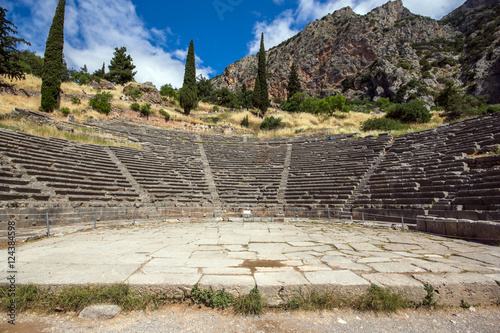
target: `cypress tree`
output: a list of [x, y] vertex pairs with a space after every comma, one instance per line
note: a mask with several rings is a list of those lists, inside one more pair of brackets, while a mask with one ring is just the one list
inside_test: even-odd
[[296, 64], [292, 63], [289, 77], [288, 86], [288, 91], [287, 100], [289, 101], [292, 96], [297, 93], [301, 91], [301, 87], [298, 76], [298, 69]]
[[44, 62], [42, 74], [41, 99], [41, 110], [48, 112], [53, 111], [58, 105], [60, 101], [60, 91], [63, 62], [64, 28], [65, 0], [59, 0], [49, 33], [46, 43], [46, 47], [44, 55]]
[[191, 40], [188, 51], [185, 67], [185, 73], [184, 77], [183, 86], [180, 92], [180, 106], [184, 109], [184, 113], [189, 116], [191, 110], [195, 108], [197, 103], [197, 94], [196, 73], [195, 60], [194, 45], [193, 40]]
[[258, 54], [258, 63], [257, 74], [254, 91], [253, 98], [253, 103], [255, 107], [259, 108], [263, 115], [264, 115], [267, 110], [269, 106], [269, 99], [267, 79], [266, 59], [266, 55], [264, 45], [264, 35], [262, 32], [261, 39], [260, 50]]

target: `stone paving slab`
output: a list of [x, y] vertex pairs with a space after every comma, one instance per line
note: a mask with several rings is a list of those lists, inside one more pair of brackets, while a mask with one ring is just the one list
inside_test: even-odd
[[[60, 232], [55, 236], [16, 247], [17, 284], [64, 285], [80, 285], [110, 283], [126, 283], [136, 287], [158, 288], [177, 294], [187, 291], [195, 284], [216, 290], [223, 288], [236, 296], [245, 294], [256, 285], [270, 304], [279, 304], [303, 289], [330, 289], [349, 294], [365, 292], [372, 283], [407, 294], [414, 301], [422, 300], [425, 295], [424, 283], [432, 284], [440, 303], [459, 305], [462, 299], [471, 304], [496, 304], [500, 299], [500, 247], [492, 246], [412, 232], [388, 229], [374, 229], [352, 225], [296, 222], [291, 223], [263, 222], [205, 222], [199, 222], [130, 224], [117, 229], [103, 228], [67, 234]], [[3, 275], [1, 283], [8, 283], [7, 250], [0, 250], [0, 268]]]

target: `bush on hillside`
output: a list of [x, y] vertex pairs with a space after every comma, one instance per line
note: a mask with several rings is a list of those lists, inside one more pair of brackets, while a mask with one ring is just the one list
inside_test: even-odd
[[58, 110], [65, 116], [66, 116], [70, 114], [71, 112], [69, 108], [67, 107], [62, 107]]
[[135, 111], [140, 111], [141, 106], [140, 105], [139, 103], [132, 103], [130, 106], [131, 109]]
[[295, 112], [299, 111], [300, 105], [304, 102], [307, 97], [306, 93], [299, 92], [295, 94], [294, 94], [288, 101], [281, 106], [284, 111]]
[[134, 101], [136, 101], [142, 97], [143, 95], [142, 91], [138, 88], [134, 87], [126, 87], [126, 89], [124, 89], [125, 93], [125, 95], [129, 97]]
[[146, 103], [140, 107], [140, 112], [142, 116], [148, 117], [152, 114], [151, 105], [152, 104]]
[[111, 104], [110, 102], [112, 98], [111, 94], [106, 92], [102, 92], [97, 94], [89, 100], [89, 105], [95, 110], [106, 115], [110, 113], [111, 109]]
[[374, 130], [375, 131], [387, 131], [404, 130], [408, 128], [408, 125], [403, 124], [396, 120], [388, 118], [383, 117], [381, 118], [375, 118], [366, 120], [362, 124], [361, 130], [365, 132]]
[[401, 121], [403, 123], [425, 123], [429, 122], [432, 116], [429, 110], [425, 107], [425, 103], [420, 100], [413, 100], [404, 104], [397, 104], [387, 112], [386, 117], [392, 119]]
[[281, 118], [274, 118], [272, 115], [271, 117], [265, 118], [263, 122], [261, 123], [260, 128], [264, 130], [273, 130], [278, 128], [282, 126]]
[[163, 109], [161, 109], [159, 110], [160, 116], [161, 114], [164, 118], [167, 123], [170, 119], [170, 114]]
[[249, 119], [247, 114], [243, 119], [240, 124], [243, 128], [244, 127], [248, 128], [249, 126]]
[[81, 102], [80, 98], [79, 98], [75, 96], [74, 96], [71, 98], [72, 104], [79, 105], [81, 104]]

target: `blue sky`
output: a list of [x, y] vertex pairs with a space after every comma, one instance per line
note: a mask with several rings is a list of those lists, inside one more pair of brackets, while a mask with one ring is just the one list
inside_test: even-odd
[[[193, 38], [197, 60], [197, 73], [210, 78], [222, 73], [226, 66], [244, 57], [258, 51], [260, 35], [264, 31], [266, 50], [298, 33], [308, 23], [345, 6], [350, 6], [356, 13], [364, 14], [386, 2], [385, 0], [255, 0], [161, 1], [115, 0], [111, 1], [95, 0], [66, 0], [65, 39], [64, 53], [69, 66], [78, 69], [86, 64], [91, 72], [109, 63], [115, 47], [126, 46], [136, 65], [137, 74], [135, 78], [139, 82], [151, 81], [158, 87], [169, 82], [175, 87], [181, 87], [184, 70], [184, 63], [189, 43]], [[8, 17], [18, 28], [18, 37], [22, 37], [31, 43], [30, 49], [43, 56], [46, 39], [58, 0], [0, 0], [0, 6], [9, 9]], [[403, 0], [404, 5], [415, 13], [439, 19], [463, 3], [466, 0]]]

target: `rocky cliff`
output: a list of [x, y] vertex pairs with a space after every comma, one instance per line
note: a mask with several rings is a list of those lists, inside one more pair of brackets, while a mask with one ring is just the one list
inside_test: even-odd
[[[390, 97], [403, 101], [415, 94], [432, 105], [432, 92], [440, 88], [444, 79], [454, 80], [458, 84], [464, 84], [475, 94], [489, 93], [493, 102], [500, 102], [498, 77], [499, 73], [499, 36], [498, 11], [500, 7], [497, 0], [470, 0], [440, 21], [414, 14], [404, 7], [402, 1], [398, 0], [383, 5], [364, 15], [357, 15], [349, 6], [308, 24], [304, 30], [267, 52], [270, 97], [286, 98], [287, 92], [286, 87], [291, 64], [295, 61], [299, 68], [299, 76], [303, 90], [312, 96], [324, 96], [333, 94], [341, 91], [349, 97]], [[254, 83], [257, 65], [255, 56], [248, 56], [233, 64], [229, 65], [221, 75], [211, 80], [215, 88], [227, 87], [235, 91], [244, 83], [251, 89]], [[485, 42], [480, 38], [481, 52], [475, 51], [473, 40], [483, 37], [487, 32], [489, 36]], [[459, 19], [465, 15], [467, 19]]]

